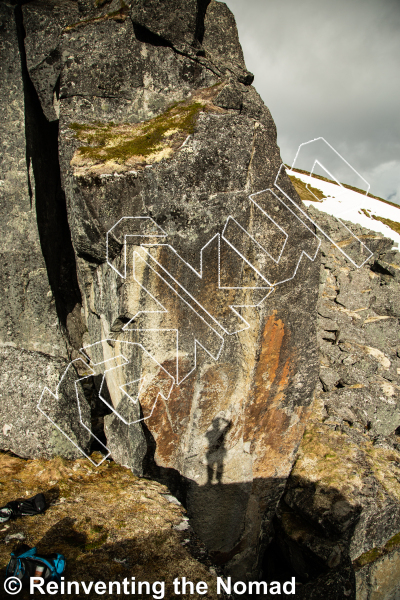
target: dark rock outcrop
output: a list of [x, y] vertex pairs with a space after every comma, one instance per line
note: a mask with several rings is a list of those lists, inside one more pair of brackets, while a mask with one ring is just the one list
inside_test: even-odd
[[[400, 594], [400, 415], [399, 411], [400, 363], [398, 348], [400, 336], [399, 311], [400, 286], [397, 275], [400, 270], [400, 254], [392, 249], [392, 242], [373, 232], [351, 225], [353, 231], [362, 237], [375, 255], [362, 268], [356, 269], [331, 245], [323, 244], [318, 309], [318, 331], [320, 358], [320, 381], [312, 411], [293, 471], [290, 476], [275, 519], [275, 540], [267, 552], [266, 561], [284, 564], [289, 572], [295, 572], [302, 585], [298, 598], [345, 598], [393, 600]], [[335, 219], [314, 209], [309, 209], [317, 222], [335, 238]], [[381, 264], [392, 265], [393, 274], [382, 271]]]

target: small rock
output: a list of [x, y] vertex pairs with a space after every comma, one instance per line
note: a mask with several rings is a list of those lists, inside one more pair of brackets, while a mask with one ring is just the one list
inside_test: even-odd
[[329, 568], [333, 568], [339, 565], [341, 558], [341, 551], [340, 549], [337, 545], [333, 550], [328, 559], [328, 563]]
[[2, 429], [3, 433], [4, 436], [8, 436], [12, 428], [12, 425], [6, 424], [5, 424]]
[[178, 506], [182, 506], [178, 499], [174, 496], [170, 494], [162, 494], [163, 497], [169, 502], [174, 504]]
[[7, 543], [13, 540], [22, 541], [24, 541], [26, 538], [25, 534], [21, 532], [17, 532], [19, 533], [9, 534], [5, 537], [5, 542]]
[[251, 453], [251, 443], [250, 441], [243, 443], [243, 451], [249, 454]]
[[343, 359], [342, 363], [346, 365], [353, 365], [358, 362], [358, 358], [354, 355], [352, 354], [350, 354]]
[[188, 521], [182, 521], [182, 522], [175, 526], [173, 528], [178, 531], [185, 531], [189, 529], [190, 527]]
[[221, 107], [225, 109], [229, 109], [240, 110], [242, 105], [242, 92], [233, 85], [226, 85], [216, 98], [214, 104]]
[[324, 389], [324, 391], [329, 391], [333, 390], [336, 386], [340, 379], [340, 375], [332, 369], [326, 368], [321, 369], [320, 375], [320, 379]]
[[343, 386], [351, 386], [360, 383], [360, 379], [358, 376], [358, 372], [354, 369], [349, 368], [345, 368], [342, 372], [340, 380], [340, 384]]

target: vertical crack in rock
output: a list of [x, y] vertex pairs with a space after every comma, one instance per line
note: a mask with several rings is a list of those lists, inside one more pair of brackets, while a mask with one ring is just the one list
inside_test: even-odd
[[[41, 246], [45, 262], [50, 285], [54, 296], [58, 318], [63, 329], [67, 334], [70, 344], [77, 349], [80, 345], [82, 330], [80, 312], [81, 296], [76, 273], [76, 265], [67, 216], [65, 196], [61, 186], [61, 178], [58, 154], [58, 120], [49, 122], [44, 115], [37, 93], [28, 73], [24, 41], [25, 33], [21, 3], [15, 7], [15, 16], [21, 62], [21, 67], [24, 90], [26, 142], [26, 156], [30, 194], [33, 201], [33, 187], [35, 194], [36, 213]], [[32, 172], [34, 181], [30, 181]]]
[[201, 45], [203, 41], [204, 36], [205, 28], [204, 22], [207, 9], [209, 4], [210, 4], [211, 0], [197, 0], [197, 9], [196, 26], [196, 30], [194, 44], [198, 43]]

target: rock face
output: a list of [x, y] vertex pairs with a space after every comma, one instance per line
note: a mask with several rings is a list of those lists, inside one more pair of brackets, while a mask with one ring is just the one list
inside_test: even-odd
[[[50, 122], [44, 117], [26, 72], [20, 9], [0, 4], [1, 81], [0, 96], [2, 153], [0, 166], [1, 228], [1, 274], [2, 306], [0, 321], [1, 368], [0, 445], [23, 456], [48, 456], [65, 451], [67, 456], [79, 456], [80, 452], [36, 409], [41, 391], [47, 380], [57, 384], [68, 365], [68, 356], [73, 344], [79, 349], [80, 294], [74, 264], [74, 258], [65, 210], [63, 206], [57, 155], [57, 122]], [[51, 410], [58, 412], [64, 408], [71, 417], [68, 394], [60, 397]], [[78, 436], [79, 445], [87, 449], [90, 435], [87, 429]], [[67, 420], [64, 425], [67, 435], [75, 437], [73, 421]]]
[[[395, 600], [400, 594], [399, 558], [400, 546], [400, 421], [399, 402], [400, 380], [399, 324], [400, 310], [400, 253], [392, 250], [392, 242], [375, 233], [359, 228], [357, 234], [362, 236], [374, 255], [366, 265], [357, 270], [331, 245], [323, 244], [318, 309], [318, 330], [320, 361], [320, 380], [311, 416], [275, 520], [276, 539], [267, 552], [266, 561], [270, 564], [285, 564], [290, 573], [294, 572], [303, 584], [299, 598], [356, 598], [360, 600], [384, 599]], [[333, 218], [310, 209], [316, 221], [335, 237]]]
[[[300, 444], [318, 376], [316, 317], [319, 241], [281, 164], [273, 119], [251, 84], [254, 77], [246, 70], [232, 14], [224, 3], [141, 0], [137, 2], [34, 2], [3, 9], [6, 48], [9, 58], [11, 83], [4, 93], [4, 113], [8, 124], [4, 182], [8, 228], [3, 238], [10, 267], [10, 285], [21, 297], [6, 296], [5, 312], [18, 311], [3, 343], [29, 352], [30, 370], [41, 384], [55, 394], [55, 369], [61, 374], [70, 359], [75, 361], [57, 397], [46, 392], [52, 421], [86, 452], [89, 444], [91, 419], [104, 419], [106, 442], [112, 456], [137, 474], [149, 474], [167, 483], [185, 501], [194, 528], [215, 561], [237, 580], [261, 575], [263, 552], [272, 535], [271, 524]], [[40, 443], [36, 449], [20, 441], [28, 417], [11, 422], [8, 416], [2, 446], [25, 456], [60, 454], [69, 456], [77, 449], [51, 443], [51, 435], [38, 435]], [[29, 391], [2, 399], [2, 420], [11, 411], [31, 411], [35, 398], [32, 385], [22, 381]], [[12, 376], [20, 381], [23, 368], [17, 360]], [[10, 372], [11, 357], [7, 359], [4, 381]], [[73, 382], [86, 377], [84, 390]]]
[[[0, 377], [1, 400], [0, 405], [0, 441], [2, 449], [11, 451], [23, 457], [48, 457], [59, 455], [69, 458], [81, 455], [81, 451], [88, 451], [91, 439], [91, 422], [90, 407], [81, 391], [80, 398], [80, 407], [76, 399], [74, 383], [79, 378], [74, 368], [67, 370], [68, 361], [38, 352], [30, 352], [20, 348], [0, 347], [1, 360]], [[62, 377], [64, 377], [55, 396], [43, 389], [46, 384], [54, 393]]]

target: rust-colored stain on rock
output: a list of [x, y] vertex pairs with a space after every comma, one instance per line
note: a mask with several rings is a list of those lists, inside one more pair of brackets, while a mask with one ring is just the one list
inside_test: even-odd
[[290, 334], [285, 328], [283, 320], [276, 318], [276, 311], [268, 318], [263, 331], [260, 356], [255, 371], [252, 397], [246, 411], [244, 427], [244, 441], [251, 441], [252, 449], [256, 458], [253, 464], [253, 478], [286, 477], [290, 470], [294, 453], [297, 449], [304, 427], [304, 408], [293, 408], [286, 406], [286, 394], [295, 365], [296, 355], [289, 342]]

